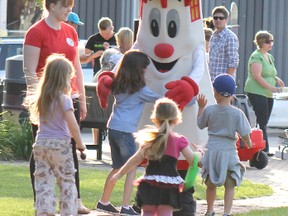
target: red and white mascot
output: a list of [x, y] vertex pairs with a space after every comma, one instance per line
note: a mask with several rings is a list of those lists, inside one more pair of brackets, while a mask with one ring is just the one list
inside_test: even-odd
[[[203, 24], [200, 0], [140, 0], [140, 17], [137, 37], [132, 49], [138, 49], [149, 56], [151, 63], [147, 68], [146, 75], [147, 84], [152, 90], [161, 95], [169, 97], [179, 104], [179, 108], [183, 111], [182, 123], [175, 127], [175, 131], [187, 137], [192, 144], [196, 145], [205, 145], [208, 138], [207, 130], [200, 130], [197, 125], [197, 118], [198, 106], [195, 100], [198, 92], [205, 94], [208, 100], [208, 104], [215, 103], [212, 86], [208, 70], [205, 49], [205, 45]], [[146, 104], [138, 127], [143, 129], [144, 125], [151, 124], [150, 117], [153, 104]], [[178, 170], [187, 171], [189, 165], [181, 155], [178, 161]], [[195, 214], [190, 210], [185, 210], [178, 214], [183, 216]], [[193, 191], [183, 196], [188, 196], [187, 206], [194, 205], [189, 200], [192, 196]], [[104, 98], [104, 103], [108, 102]], [[101, 77], [99, 76], [99, 83]]]
[[[208, 137], [206, 130], [200, 130], [197, 125], [197, 118], [198, 106], [195, 102], [197, 91], [193, 82], [197, 83], [199, 87], [199, 92], [205, 94], [208, 100], [208, 104], [215, 103], [213, 95], [213, 90], [208, 69], [206, 58], [204, 32], [200, 0], [141, 0], [139, 28], [136, 40], [133, 48], [138, 49], [150, 57], [151, 62], [147, 69], [146, 76], [147, 84], [152, 90], [161, 95], [169, 97], [179, 104], [179, 106], [183, 111], [183, 123], [178, 125], [174, 130], [186, 136], [190, 142], [196, 145], [205, 145], [207, 141]], [[151, 124], [150, 117], [153, 104], [146, 104], [139, 126], [140, 129], [147, 124]], [[187, 170], [188, 166], [185, 160], [180, 158], [178, 164], [178, 170]]]

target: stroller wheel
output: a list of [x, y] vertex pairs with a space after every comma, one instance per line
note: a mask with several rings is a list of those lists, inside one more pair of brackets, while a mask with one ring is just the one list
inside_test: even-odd
[[252, 167], [256, 167], [258, 169], [262, 169], [266, 167], [268, 163], [268, 157], [266, 153], [262, 151], [258, 151], [260, 152], [255, 153], [253, 156], [252, 160], [250, 162], [250, 166]]
[[249, 163], [250, 167], [254, 167], [254, 164], [252, 160], [250, 160]]

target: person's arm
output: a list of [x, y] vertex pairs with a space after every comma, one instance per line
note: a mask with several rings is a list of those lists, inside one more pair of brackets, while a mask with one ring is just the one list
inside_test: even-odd
[[262, 87], [267, 89], [271, 91], [272, 92], [280, 92], [280, 88], [278, 88], [269, 84], [264, 78], [263, 80], [262, 73], [262, 64], [258, 63], [259, 62], [255, 62], [250, 65], [251, 72], [253, 79], [255, 79], [258, 84], [262, 86]]
[[77, 86], [79, 93], [80, 111], [80, 120], [84, 120], [86, 118], [87, 112], [86, 101], [86, 97], [84, 83], [84, 79], [82, 70], [80, 62], [78, 52], [76, 57], [75, 64], [75, 71], [77, 78], [76, 83], [77, 81]]
[[85, 48], [85, 54], [80, 56], [80, 61], [82, 64], [86, 64], [92, 61], [93, 61], [93, 59], [100, 57], [103, 53], [105, 51], [101, 50], [100, 50], [94, 53], [92, 50]]
[[283, 80], [278, 77], [275, 78], [277, 83], [281, 88], [285, 87], [285, 82], [284, 84]]
[[205, 70], [205, 59], [206, 55], [205, 53], [204, 46], [200, 44], [200, 45], [196, 46], [198, 47], [193, 51], [192, 62], [193, 62], [192, 65], [193, 65], [192, 70], [189, 76], [192, 80], [193, 79], [198, 85], [200, 81], [201, 80]]
[[23, 68], [25, 76], [27, 87], [27, 95], [31, 95], [35, 94], [37, 87], [38, 83], [38, 79], [36, 71], [38, 65], [40, 54], [40, 48], [34, 46], [28, 45], [24, 45], [23, 48]]
[[250, 135], [247, 135], [240, 138], [247, 144], [248, 148], [252, 148], [253, 147], [252, 142], [250, 138]]
[[188, 146], [184, 148], [181, 152], [185, 158], [189, 165], [192, 165], [194, 161], [195, 155], [196, 153], [198, 156], [198, 160], [200, 161], [202, 158], [202, 153], [200, 152], [193, 152], [191, 148]]
[[137, 152], [127, 161], [115, 175], [111, 178], [109, 183], [115, 185], [117, 181], [130, 171], [139, 165], [144, 159], [144, 150], [140, 148], [139, 148]]
[[66, 121], [70, 132], [72, 136], [76, 143], [76, 148], [82, 151], [86, 149], [86, 147], [83, 143], [81, 137], [81, 135], [80, 130], [75, 117], [74, 112], [71, 108], [70, 110], [64, 112], [64, 116], [65, 120]]
[[234, 76], [236, 71], [236, 68], [227, 68], [227, 73], [232, 76]]
[[239, 51], [238, 53], [239, 45], [239, 41], [237, 37], [238, 36], [231, 36], [228, 38], [227, 45], [227, 57], [228, 65], [226, 73], [231, 74], [229, 75], [235, 76], [235, 73], [239, 63]]
[[204, 94], [199, 94], [197, 98], [198, 106], [199, 106], [198, 111], [198, 115], [197, 115], [198, 117], [202, 115], [203, 112], [205, 107], [207, 104], [207, 100]]

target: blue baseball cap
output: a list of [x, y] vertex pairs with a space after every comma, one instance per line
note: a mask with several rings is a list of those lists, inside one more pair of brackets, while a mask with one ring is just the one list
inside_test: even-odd
[[234, 77], [228, 74], [221, 74], [217, 76], [216, 76], [213, 82], [213, 86], [216, 91], [223, 96], [227, 97], [235, 94], [236, 85]]
[[80, 21], [79, 17], [75, 12], [71, 12], [68, 17], [68, 20], [66, 21], [69, 21], [78, 25], [83, 25], [85, 24], [81, 21]]

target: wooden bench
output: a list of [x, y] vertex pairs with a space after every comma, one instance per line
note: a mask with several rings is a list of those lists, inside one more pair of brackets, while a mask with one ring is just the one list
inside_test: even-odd
[[90, 84], [85, 84], [86, 98], [87, 111], [87, 115], [85, 119], [81, 122], [81, 128], [95, 128], [99, 129], [98, 138], [98, 143], [97, 145], [93, 144], [86, 144], [87, 149], [93, 149], [97, 150], [97, 160], [102, 160], [102, 144], [105, 139], [107, 136], [107, 129], [106, 125], [112, 111], [112, 106], [114, 102], [114, 97], [110, 94], [108, 101], [108, 106], [104, 111], [100, 106], [99, 101], [96, 92], [96, 83], [88, 83]]

